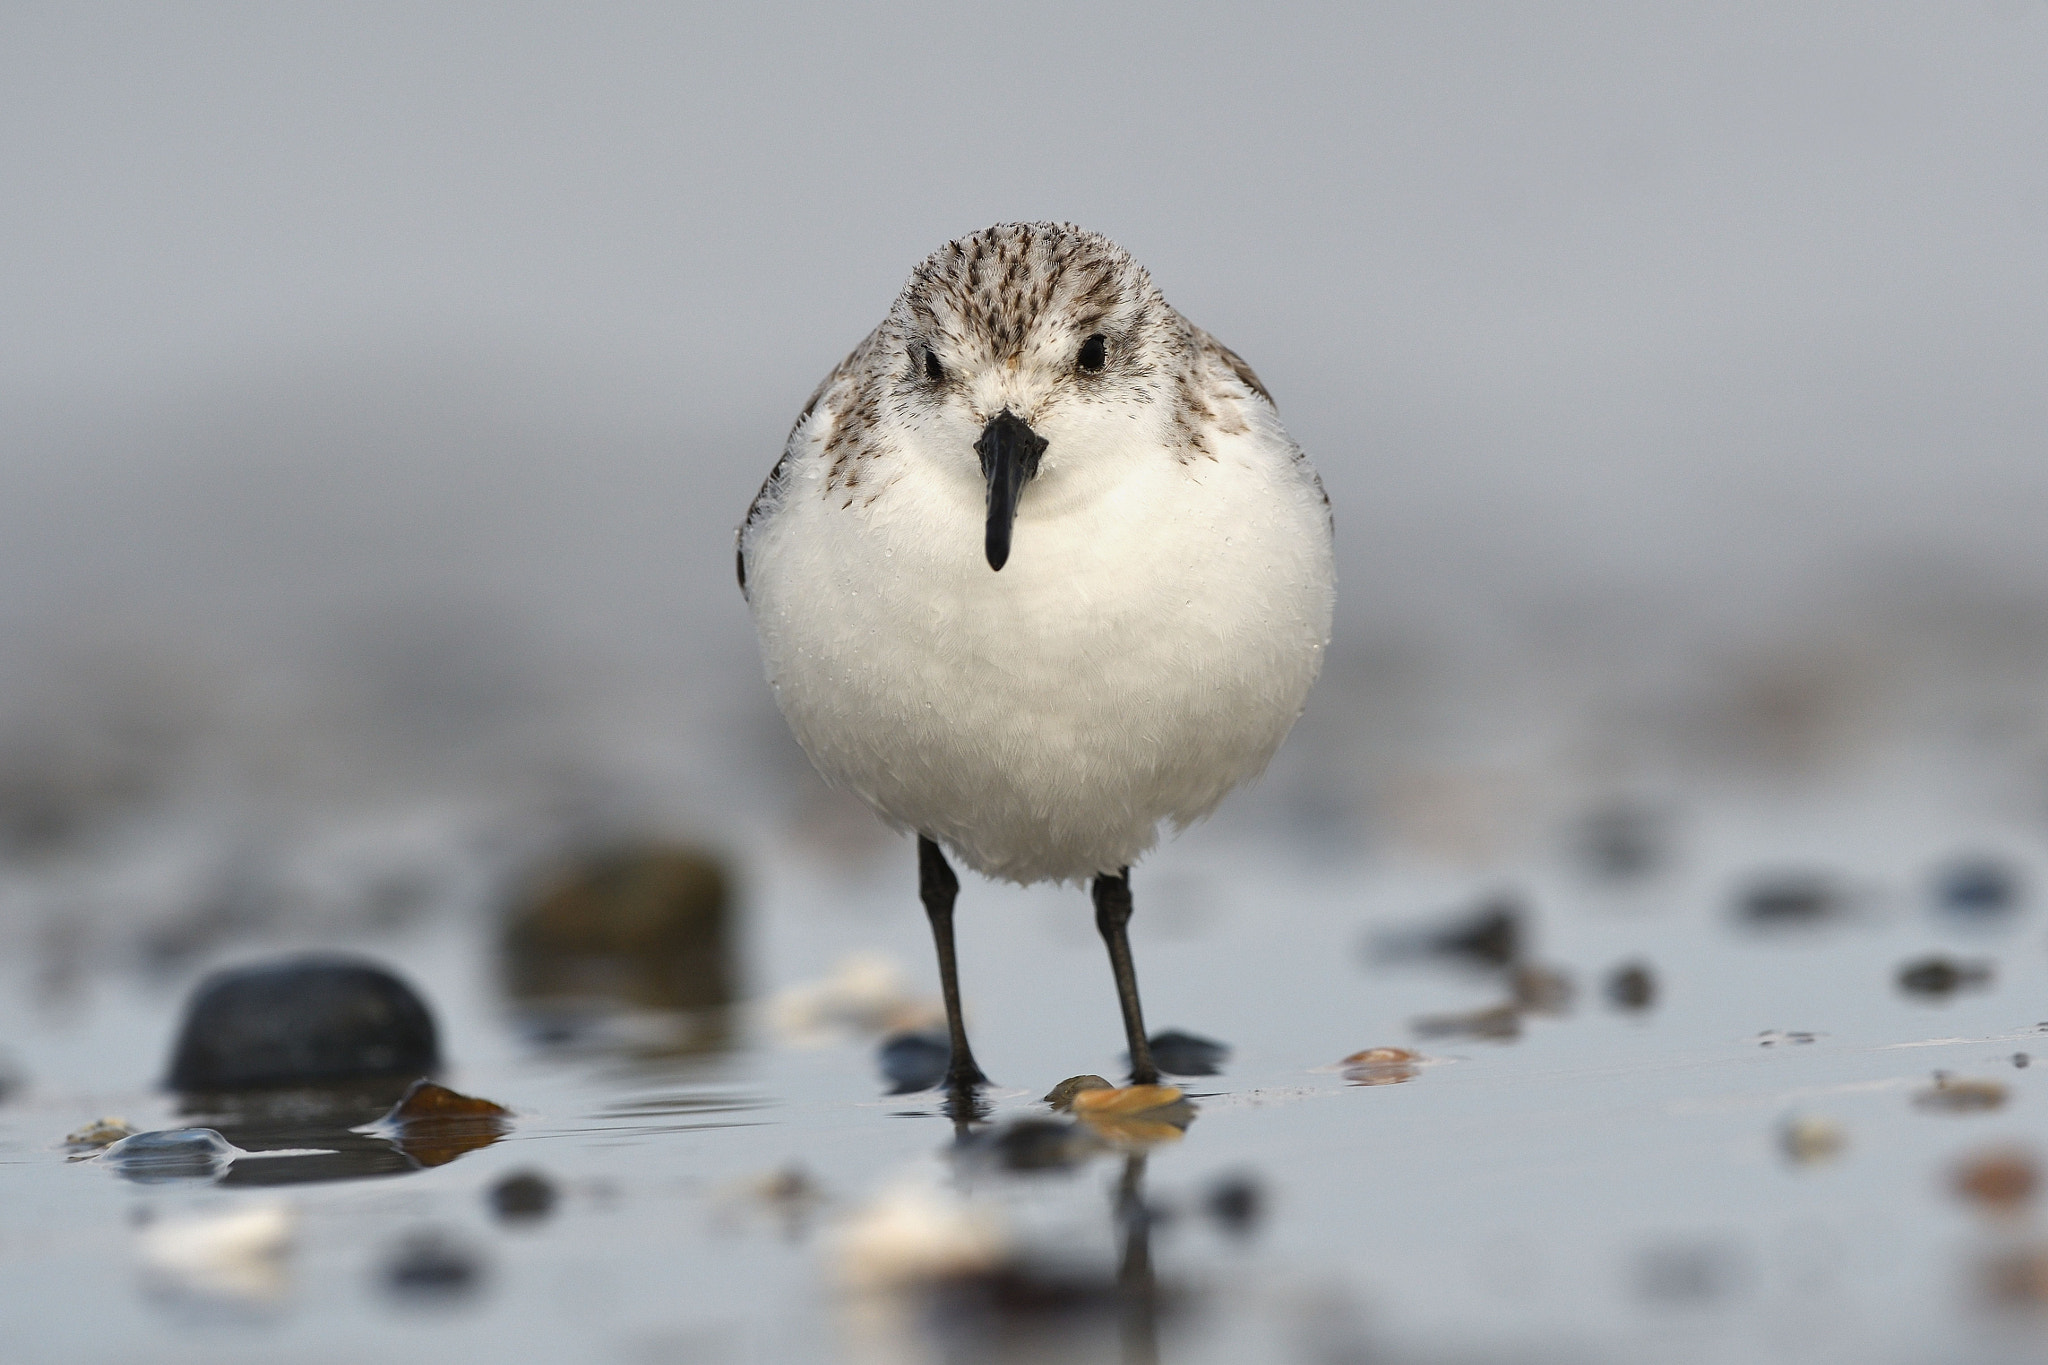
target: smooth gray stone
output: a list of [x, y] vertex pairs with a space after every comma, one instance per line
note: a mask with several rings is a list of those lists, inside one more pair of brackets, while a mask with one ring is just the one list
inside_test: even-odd
[[204, 980], [191, 998], [168, 1076], [171, 1088], [188, 1093], [329, 1082], [365, 1077], [427, 1075], [439, 1067], [436, 1027], [427, 1007], [409, 986], [373, 962], [344, 956], [310, 956], [219, 972]]

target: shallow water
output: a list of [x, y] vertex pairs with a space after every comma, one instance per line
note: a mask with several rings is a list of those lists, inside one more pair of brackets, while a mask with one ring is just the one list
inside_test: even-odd
[[[185, 991], [203, 967], [279, 950], [235, 941], [167, 974], [93, 965], [53, 1005], [31, 962], [16, 963], [0, 1005], [0, 1036], [28, 1081], [0, 1111], [0, 1354], [9, 1360], [160, 1359], [835, 1360], [2007, 1360], [2048, 1350], [2048, 1305], [1991, 1303], [1986, 1261], [2048, 1244], [2048, 1228], [1975, 1210], [1950, 1188], [1959, 1159], [2039, 1135], [2048, 1061], [2048, 968], [2031, 904], [1986, 927], [1943, 918], [1925, 890], [1932, 869], [1957, 847], [2004, 848], [2035, 886], [2044, 869], [2022, 836], [1879, 793], [1860, 800], [1727, 800], [1689, 813], [1670, 868], [1616, 884], [1547, 855], [1475, 873], [1316, 851], [1247, 825], [1191, 833], [1138, 871], [1134, 931], [1149, 1020], [1230, 1043], [1221, 1075], [1183, 1080], [1197, 1113], [1179, 1140], [1095, 1151], [1072, 1168], [1008, 1172], [958, 1135], [934, 1094], [886, 1096], [873, 1033], [796, 1040], [777, 1020], [776, 995], [829, 976], [849, 953], [887, 954], [920, 998], [933, 978], [908, 845], [843, 858], [779, 837], [740, 849], [746, 996], [720, 1028], [683, 1030], [649, 1012], [536, 1022], [507, 999], [488, 895], [340, 944], [392, 964], [427, 996], [441, 1019], [448, 1085], [511, 1107], [510, 1126], [431, 1154], [336, 1122], [223, 1127], [244, 1152], [220, 1178], [135, 1179], [109, 1158], [71, 1160], [63, 1136], [105, 1113], [150, 1130], [199, 1123], [158, 1087]], [[961, 966], [995, 1122], [1050, 1114], [1038, 1097], [1064, 1076], [1122, 1074], [1116, 1005], [1084, 895], [968, 884], [960, 906]], [[1505, 887], [1529, 906], [1530, 958], [1576, 986], [1562, 1015], [1522, 1014], [1513, 1040], [1417, 1035], [1416, 1019], [1491, 1008], [1507, 998], [1501, 975], [1384, 951]], [[1833, 922], [1757, 930], [1736, 913], [1745, 879], [1774, 867], [1817, 867], [1849, 889]], [[179, 1258], [201, 1220], [275, 1209], [283, 1245], [210, 1278]], [[1932, 954], [1995, 964], [1991, 982], [1934, 1000], [1898, 989], [1900, 966]], [[517, 1171], [539, 1172], [558, 1194], [551, 1211], [518, 1221], [493, 1214], [492, 1187]], [[1996, 1108], [1951, 1110], [1921, 1102], [1939, 1071], [2004, 1087]], [[1601, 982], [1631, 960], [1648, 964], [1657, 994], [1646, 1010], [1611, 1005]], [[1347, 1074], [1341, 1059], [1372, 1046], [1417, 1050], [1414, 1066]], [[1212, 1206], [1236, 1182], [1236, 1221]]]

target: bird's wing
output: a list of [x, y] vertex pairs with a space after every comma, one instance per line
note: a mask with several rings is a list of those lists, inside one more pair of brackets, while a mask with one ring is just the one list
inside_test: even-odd
[[782, 451], [750, 504], [746, 515], [736, 532], [736, 570], [740, 592], [746, 597], [746, 542], [750, 531], [772, 508], [779, 499], [780, 487], [786, 477], [795, 448], [797, 436], [827, 393], [850, 372], [873, 339], [873, 333], [852, 351], [816, 386], [793, 423]]
[[[1277, 430], [1277, 403], [1249, 364], [1204, 329], [1194, 328], [1204, 357], [1213, 367], [1220, 366], [1236, 378], [1251, 394], [1264, 401], [1274, 412]], [[1332, 506], [1319, 474], [1302, 451], [1283, 431], [1282, 438], [1292, 450], [1295, 463], [1304, 471], [1327, 510]]]
[[1277, 403], [1251, 366], [1238, 355], [1205, 330], [1194, 328], [1200, 345], [1222, 363], [1248, 389], [1277, 410]]

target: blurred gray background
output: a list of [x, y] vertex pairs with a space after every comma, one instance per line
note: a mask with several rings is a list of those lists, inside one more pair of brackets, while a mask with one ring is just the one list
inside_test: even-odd
[[731, 531], [814, 382], [881, 317], [910, 266], [946, 239], [1006, 218], [1067, 218], [1110, 233], [1148, 265], [1170, 300], [1253, 362], [1323, 473], [1336, 509], [1343, 596], [1329, 674], [1255, 810], [1347, 842], [1401, 828], [1464, 857], [1501, 791], [1648, 790], [1700, 771], [1847, 772], [1906, 737], [1999, 758], [2007, 802], [2035, 802], [2048, 701], [2048, 4], [2013, 1], [1933, 6], [842, 7], [7, 5], [0, 22], [0, 835], [19, 850], [61, 849], [145, 811], [187, 810], [245, 840], [295, 808], [360, 811], [478, 791], [636, 811], [733, 835], [764, 813], [822, 826], [762, 683], [731, 567]]

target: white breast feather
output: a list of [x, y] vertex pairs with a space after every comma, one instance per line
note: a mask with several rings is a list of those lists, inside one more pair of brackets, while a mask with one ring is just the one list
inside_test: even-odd
[[836, 411], [829, 392], [792, 436], [783, 481], [744, 536], [748, 586], [770, 683], [800, 743], [827, 779], [857, 794], [893, 825], [933, 836], [982, 873], [1021, 882], [1077, 879], [1126, 868], [1155, 843], [1162, 820], [1180, 827], [1207, 815], [1230, 789], [1261, 772], [1302, 708], [1328, 640], [1335, 592], [1327, 507], [1314, 476], [1267, 403], [1243, 393], [1221, 400], [1240, 419], [1204, 431], [1205, 456], [1182, 461], [1134, 428], [1129, 448], [1082, 451], [1092, 482], [1064, 493], [1058, 444], [1022, 500], [1008, 565], [991, 571], [982, 552], [983, 483], [970, 451], [953, 478], [898, 478], [879, 460], [856, 495], [830, 491], [823, 449]]

